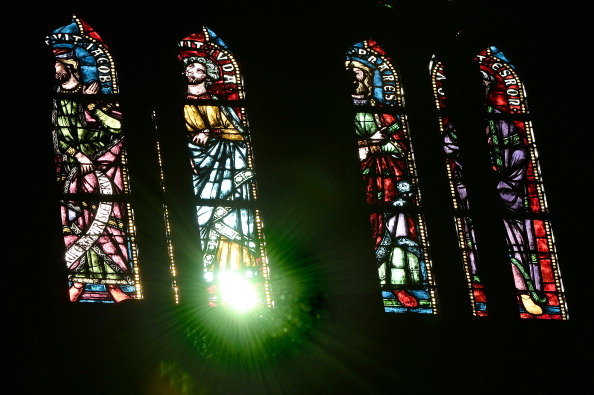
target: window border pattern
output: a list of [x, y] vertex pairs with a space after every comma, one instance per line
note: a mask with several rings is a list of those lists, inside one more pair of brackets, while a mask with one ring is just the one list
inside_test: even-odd
[[491, 155], [491, 164], [498, 177], [497, 191], [504, 216], [503, 220], [507, 237], [508, 251], [511, 264], [518, 303], [519, 314], [522, 319], [535, 319], [568, 320], [568, 314], [549, 212], [545, 195], [532, 124], [529, 115], [525, 88], [515, 68], [497, 47], [490, 46], [476, 55], [475, 59], [478, 63], [485, 89], [486, 129]]
[[61, 220], [65, 247], [65, 258], [68, 275], [69, 298], [71, 302], [116, 303], [131, 299], [142, 299], [142, 293], [134, 217], [130, 196], [131, 192], [128, 171], [121, 105], [116, 99], [118, 88], [115, 64], [107, 46], [97, 32], [81, 19], [73, 15], [71, 23], [55, 30], [46, 37], [46, 43], [50, 48], [55, 59], [56, 69], [52, 117], [52, 132], [55, 155], [55, 164], [60, 191]]
[[233, 307], [233, 302], [226, 297], [225, 285], [233, 275], [236, 287], [247, 287], [257, 291], [254, 303], [257, 308], [269, 308], [274, 306], [271, 294], [269, 267], [261, 213], [257, 205], [257, 186], [248, 120], [244, 100], [245, 96], [243, 79], [239, 64], [227, 46], [212, 30], [204, 26], [201, 31], [186, 37], [178, 42], [178, 60], [182, 63], [187, 80], [186, 103], [184, 108], [189, 150], [193, 172], [193, 183], [196, 200], [196, 211], [202, 255], [200, 259], [208, 296], [208, 303], [210, 307], [225, 306]]
[[430, 72], [436, 108], [438, 112], [439, 131], [441, 135], [446, 167], [454, 211], [454, 219], [469, 295], [473, 315], [479, 317], [488, 317], [487, 300], [483, 283], [479, 275], [479, 256], [474, 228], [470, 214], [470, 200], [465, 183], [459, 140], [459, 134], [447, 113], [447, 97], [446, 90], [447, 80], [443, 62], [437, 59], [434, 54], [430, 63]]
[[354, 120], [361, 169], [366, 191], [366, 200], [371, 212], [370, 221], [383, 307], [386, 313], [438, 314], [437, 293], [431, 266], [430, 251], [412, 145], [410, 139], [403, 89], [400, 80], [399, 72], [381, 46], [371, 38], [355, 44], [347, 51], [345, 67], [353, 83], [351, 94], [353, 100]]

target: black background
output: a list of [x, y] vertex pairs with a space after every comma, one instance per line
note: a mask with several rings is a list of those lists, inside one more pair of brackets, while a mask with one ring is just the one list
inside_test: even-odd
[[[592, 278], [590, 223], [591, 125], [586, 123], [591, 107], [589, 32], [585, 6], [571, 1], [549, 7], [538, 1], [392, 1], [393, 9], [376, 2], [200, 2], [145, 4], [53, 4], [37, 9], [18, 4], [5, 25], [5, 77], [8, 82], [5, 139], [5, 232], [4, 297], [9, 325], [4, 352], [6, 378], [16, 393], [103, 394], [182, 394], [183, 383], [191, 394], [468, 393], [582, 393], [591, 382], [590, 293]], [[124, 107], [145, 299], [119, 305], [75, 305], [67, 303], [50, 132], [52, 57], [43, 39], [53, 30], [69, 23], [74, 13], [97, 30], [115, 57]], [[192, 278], [195, 233], [188, 168], [182, 155], [185, 135], [180, 115], [184, 87], [176, 57], [177, 42], [205, 25], [218, 34], [235, 55], [243, 69], [262, 213], [269, 249], [276, 312], [262, 324], [206, 311], [195, 303]], [[428, 317], [384, 314], [377, 294], [372, 252], [356, 154], [349, 97], [342, 63], [348, 46], [371, 37], [378, 41], [401, 70], [441, 306], [439, 315]], [[569, 307], [569, 321], [518, 320], [508, 291], [512, 285], [507, 265], [501, 265], [503, 234], [491, 203], [481, 123], [480, 86], [472, 56], [490, 44], [498, 46], [515, 65], [526, 87]], [[432, 53], [446, 62], [452, 116], [467, 146], [469, 190], [477, 208], [479, 246], [494, 296], [492, 317], [472, 318], [457, 250], [428, 69]], [[154, 133], [149, 111], [157, 111], [172, 224], [182, 289], [182, 305], [171, 304]]]

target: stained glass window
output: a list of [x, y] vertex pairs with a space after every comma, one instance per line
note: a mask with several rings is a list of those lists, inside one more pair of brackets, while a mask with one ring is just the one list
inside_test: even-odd
[[405, 108], [404, 96], [398, 71], [382, 48], [373, 39], [354, 44], [346, 54], [346, 68], [353, 82], [351, 90], [354, 109], [354, 123], [366, 199], [371, 211], [370, 218], [375, 255], [384, 310], [391, 313], [414, 313], [437, 314], [437, 297], [431, 266], [426, 226], [422, 211], [421, 197]]
[[171, 235], [172, 233], [169, 207], [166, 201], [166, 186], [161, 149], [158, 132], [158, 126], [156, 111], [153, 111], [151, 115], [153, 125], [156, 136], [156, 149], [159, 168], [159, 177], [161, 189], [163, 196], [163, 202], [162, 206], [163, 212], [163, 217], [165, 229], [165, 237], [167, 246], [167, 250], [169, 262], [169, 267], [171, 275], [171, 283], [175, 305], [180, 303], [180, 292], [177, 280], [177, 270], [176, 266], [174, 248]]
[[268, 262], [261, 215], [256, 205], [257, 194], [253, 156], [246, 110], [243, 101], [245, 96], [242, 76], [239, 65], [225, 43], [210, 29], [203, 27], [201, 31], [179, 41], [178, 58], [182, 65], [187, 84], [184, 112], [196, 202], [196, 211], [202, 255], [200, 259], [208, 292], [210, 306], [225, 306], [243, 310], [253, 307], [272, 307], [270, 291]]
[[116, 71], [112, 56], [98, 33], [80, 18], [74, 16], [70, 24], [54, 30], [46, 39], [55, 59], [55, 92], [53, 101], [52, 132], [55, 154], [55, 165], [60, 192], [60, 212], [68, 275], [69, 297], [72, 302], [95, 302], [114, 303], [142, 297], [135, 232], [134, 216], [130, 201], [130, 186], [121, 107], [117, 100], [118, 86]]
[[470, 201], [465, 183], [458, 133], [450, 119], [447, 113], [446, 76], [443, 63], [433, 56], [430, 66], [430, 70], [436, 107], [439, 113], [438, 118], [447, 171], [454, 210], [456, 227], [459, 245], [461, 251], [472, 310], [474, 316], [488, 316], [485, 291], [478, 272], [479, 261], [475, 233], [473, 227], [472, 219], [469, 214]]
[[483, 79], [487, 119], [486, 133], [490, 151], [492, 167], [497, 174], [498, 182], [496, 188], [503, 208], [506, 214], [503, 220], [506, 231], [508, 249], [517, 297], [520, 317], [528, 319], [552, 319], [559, 320], [568, 319], [568, 315], [552, 229], [540, 169], [532, 124], [529, 119], [525, 88], [514, 67], [498, 48], [492, 46], [479, 53], [476, 57]]

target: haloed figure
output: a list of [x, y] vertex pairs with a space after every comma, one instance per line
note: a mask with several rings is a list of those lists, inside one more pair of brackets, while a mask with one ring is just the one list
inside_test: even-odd
[[373, 75], [367, 66], [360, 62], [354, 60], [347, 63], [347, 69], [352, 75], [352, 97], [355, 105], [365, 105], [363, 104], [373, 105], [374, 100], [371, 96], [371, 91]]
[[[512, 120], [499, 119], [493, 122], [491, 126], [487, 128], [487, 133], [491, 147], [492, 161], [496, 163], [499, 179], [497, 189], [504, 207], [512, 213], [520, 213], [525, 212], [525, 201], [527, 197], [527, 190], [526, 179], [529, 163], [528, 149], [524, 141], [524, 131]], [[544, 314], [541, 306], [547, 299], [539, 294], [542, 290], [540, 266], [537, 259], [534, 264], [529, 257], [530, 251], [537, 251], [532, 222], [530, 219], [514, 218], [506, 218], [504, 221], [507, 234], [507, 242], [509, 246], [515, 285], [519, 293], [520, 300], [527, 312], [536, 315]], [[494, 77], [482, 71], [484, 84], [487, 96], [492, 93], [495, 82]], [[492, 113], [502, 113], [496, 106], [491, 107]]]
[[[184, 74], [187, 80], [187, 100], [199, 99], [185, 106], [184, 110], [190, 150], [195, 196], [213, 203], [198, 206], [198, 221], [204, 255], [203, 260], [207, 281], [213, 281], [215, 273], [223, 271], [241, 272], [247, 279], [259, 275], [256, 257], [258, 254], [255, 242], [255, 212], [251, 209], [243, 208], [249, 202], [253, 201], [253, 172], [248, 163], [248, 147], [244, 128], [234, 109], [223, 105], [214, 105], [212, 101], [220, 99], [207, 90], [208, 86], [220, 78], [218, 66], [211, 59], [195, 56], [184, 59]], [[225, 201], [234, 202], [226, 206]]]
[[103, 285], [113, 301], [118, 302], [131, 298], [119, 286], [131, 284], [128, 250], [125, 244], [125, 230], [122, 224], [122, 206], [115, 202], [92, 202], [84, 200], [84, 194], [110, 195], [121, 192], [122, 182], [118, 159], [122, 151], [120, 115], [114, 103], [103, 104], [93, 100], [85, 102], [79, 98], [73, 99], [66, 95], [79, 93], [91, 95], [99, 93], [99, 84], [95, 81], [82, 85], [78, 60], [71, 51], [55, 50], [56, 61], [55, 65], [57, 90], [61, 95], [54, 103], [55, 128], [54, 139], [59, 179], [64, 182], [63, 192], [78, 196], [78, 200], [63, 200], [61, 210], [70, 288], [69, 293], [71, 302], [78, 301], [85, 292], [86, 286], [92, 284]]
[[[383, 213], [375, 213], [371, 215], [372, 232], [375, 244], [379, 277], [382, 285], [387, 286], [403, 306], [411, 308], [418, 306], [418, 300], [405, 289], [420, 288], [423, 282], [420, 266], [420, 252], [413, 218], [402, 212], [393, 212], [403, 206], [410, 204], [415, 195], [411, 185], [407, 180], [406, 147], [404, 141], [403, 129], [397, 116], [385, 113], [357, 112], [355, 116], [355, 129], [357, 136], [362, 172], [366, 187], [367, 203], [374, 208], [390, 207], [390, 210]], [[354, 60], [346, 62], [347, 70], [352, 73], [353, 81], [352, 97], [354, 105], [375, 105], [375, 100], [372, 96], [372, 72], [362, 63]]]

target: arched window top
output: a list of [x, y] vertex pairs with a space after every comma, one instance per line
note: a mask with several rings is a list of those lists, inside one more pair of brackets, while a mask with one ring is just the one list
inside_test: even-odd
[[347, 52], [345, 66], [352, 80], [351, 97], [355, 109], [354, 124], [362, 175], [365, 185], [365, 197], [371, 212], [370, 221], [376, 266], [384, 311], [391, 313], [437, 314], [438, 308], [437, 294], [432, 271], [429, 243], [424, 216], [414, 154], [404, 107], [404, 96], [398, 72], [384, 50], [373, 39], [354, 44]]
[[243, 84], [238, 63], [223, 41], [208, 28], [203, 27], [201, 32], [188, 36], [179, 42], [178, 60], [182, 63], [187, 84], [186, 103], [183, 109], [193, 176], [193, 184], [196, 201], [196, 215], [200, 236], [202, 265], [209, 306], [228, 307], [242, 311], [273, 306], [270, 289], [268, 260], [260, 211], [255, 205], [257, 201], [257, 184], [246, 108], [239, 101], [244, 98]]
[[498, 177], [497, 190], [502, 208], [506, 211], [503, 218], [521, 318], [534, 319], [568, 319], [567, 311], [553, 234], [553, 229], [549, 216], [532, 123], [528, 116], [528, 109], [525, 89], [514, 67], [500, 50], [492, 45], [476, 55], [485, 88], [485, 99], [484, 104], [488, 114], [486, 131], [489, 145], [492, 166]]
[[525, 90], [523, 85], [514, 67], [500, 50], [494, 46], [490, 46], [478, 54], [476, 58], [479, 63], [485, 89], [486, 99], [485, 105], [494, 109], [501, 113], [510, 114], [524, 114], [528, 113]]
[[116, 303], [130, 299], [141, 299], [142, 295], [137, 252], [134, 215], [129, 199], [130, 185], [121, 106], [114, 97], [118, 91], [116, 73], [113, 60], [106, 46], [96, 31], [75, 15], [71, 23], [53, 31], [46, 39], [55, 58], [55, 79], [52, 118], [52, 139], [54, 146], [56, 174], [61, 194], [59, 204], [68, 280], [70, 302]]
[[444, 65], [434, 54], [430, 62], [429, 68], [436, 108], [439, 112], [438, 120], [450, 189], [450, 193], [455, 213], [454, 217], [469, 296], [471, 303], [473, 316], [484, 317], [488, 316], [487, 301], [483, 282], [479, 274], [479, 256], [474, 227], [470, 214], [470, 197], [466, 185], [463, 162], [464, 162], [459, 140], [459, 132], [446, 114], [447, 106], [447, 83]]
[[[80, 81], [84, 86], [96, 81], [100, 85], [100, 94], [114, 94], [118, 93], [118, 86], [116, 72], [113, 59], [107, 47], [97, 32], [85, 22], [74, 15], [71, 23], [55, 30], [46, 38], [46, 42], [52, 49], [55, 57], [60, 60], [71, 59], [76, 59], [78, 63], [78, 72], [80, 77]], [[66, 62], [72, 62], [72, 60], [66, 60]]]
[[208, 84], [207, 91], [193, 96], [189, 91], [188, 98], [197, 99], [212, 99], [213, 97], [223, 100], [237, 100], [244, 99], [244, 91], [243, 82], [239, 66], [234, 57], [226, 45], [213, 31], [206, 27], [202, 27], [202, 31], [190, 35], [181, 40], [178, 44], [179, 49], [178, 58], [185, 66], [189, 63], [196, 61], [205, 65], [206, 69], [206, 73], [210, 73], [212, 83]]
[[[399, 73], [386, 53], [376, 41], [369, 39], [353, 45], [347, 52], [347, 60], [346, 65], [348, 70], [357, 76], [353, 80], [356, 85], [354, 89], [360, 91], [355, 91], [353, 98], [353, 105], [359, 105], [404, 107], [404, 96], [399, 77]], [[368, 98], [364, 97], [368, 94], [364, 90], [370, 90]]]
[[446, 92], [444, 88], [446, 77], [444, 70], [444, 65], [434, 54], [430, 61], [429, 67], [433, 89], [434, 97], [437, 110], [447, 108], [447, 99]]

